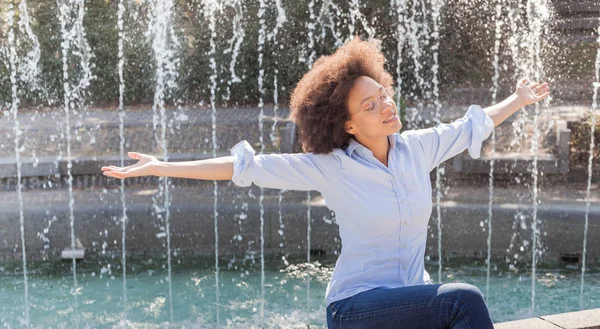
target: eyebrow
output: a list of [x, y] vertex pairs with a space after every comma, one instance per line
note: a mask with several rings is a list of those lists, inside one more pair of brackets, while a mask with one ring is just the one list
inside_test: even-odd
[[[375, 96], [368, 96], [368, 97], [362, 100], [360, 104], [362, 105], [365, 101]], [[385, 87], [381, 86], [378, 91], [378, 94], [382, 93], [381, 92], [384, 88]]]

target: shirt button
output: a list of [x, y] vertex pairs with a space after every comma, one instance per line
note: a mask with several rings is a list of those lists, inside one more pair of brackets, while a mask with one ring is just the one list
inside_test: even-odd
[[406, 243], [405, 245], [404, 243], [402, 246], [403, 249], [406, 249], [407, 247]]
[[402, 224], [403, 226], [407, 226], [407, 222], [405, 220]]
[[403, 270], [406, 270], [407, 269], [407, 265], [403, 265]]

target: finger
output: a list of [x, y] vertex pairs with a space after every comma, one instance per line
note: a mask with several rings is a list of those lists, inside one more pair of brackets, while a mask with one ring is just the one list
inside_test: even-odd
[[529, 83], [529, 79], [525, 78], [523, 78], [520, 82], [520, 84], [525, 85], [527, 85]]
[[124, 178], [126, 177], [122, 177], [122, 173], [114, 172], [105, 172], [102, 174], [109, 177], [118, 178]]
[[100, 170], [107, 171], [120, 170], [120, 168], [115, 166], [104, 166], [100, 168], [102, 169]]
[[534, 83], [536, 84], [529, 85], [528, 87], [533, 90], [535, 91], [540, 85], [539, 83]]
[[100, 168], [104, 171], [122, 171], [127, 168], [123, 168], [115, 166], [110, 166], [106, 167], [107, 166]]
[[541, 86], [535, 90], [536, 95], [540, 95], [550, 90], [549, 86], [546, 86], [544, 87]]
[[134, 152], [128, 152], [128, 154], [131, 158], [136, 159], [140, 159], [142, 158], [141, 154]]
[[547, 83], [539, 84], [538, 82], [535, 87], [531, 86], [536, 90], [542, 90], [546, 88], [550, 88], [549, 87]]
[[551, 92], [547, 92], [539, 96], [537, 96], [537, 100], [539, 101], [545, 99], [550, 93]]

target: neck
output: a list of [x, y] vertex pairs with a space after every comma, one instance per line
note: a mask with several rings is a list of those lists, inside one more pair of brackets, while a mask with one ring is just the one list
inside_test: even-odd
[[367, 148], [373, 153], [374, 157], [387, 167], [388, 163], [388, 155], [390, 147], [387, 135], [376, 139], [371, 139], [363, 138], [355, 136], [355, 140]]

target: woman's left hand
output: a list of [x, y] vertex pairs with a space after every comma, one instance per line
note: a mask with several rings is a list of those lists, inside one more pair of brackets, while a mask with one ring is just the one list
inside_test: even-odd
[[548, 83], [532, 83], [526, 78], [518, 82], [516, 89], [516, 93], [523, 106], [531, 105], [544, 99], [550, 94], [550, 88]]

